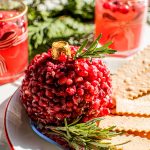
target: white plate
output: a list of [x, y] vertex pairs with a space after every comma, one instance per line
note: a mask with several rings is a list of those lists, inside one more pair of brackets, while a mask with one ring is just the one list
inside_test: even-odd
[[58, 148], [54, 145], [44, 140], [37, 135], [31, 128], [29, 119], [21, 103], [20, 98], [20, 90], [18, 89], [10, 99], [10, 100], [8, 103], [5, 113], [4, 123], [5, 127], [6, 136], [11, 150], [60, 150], [60, 148]]
[[[9, 101], [6, 109], [4, 121], [6, 136], [11, 149], [12, 150], [61, 150], [57, 146], [50, 143], [40, 137], [32, 130], [29, 119], [20, 100], [20, 90], [18, 89], [10, 99], [10, 101]], [[128, 59], [113, 59], [108, 58], [104, 60], [111, 71], [111, 73], [114, 73], [118, 67], [125, 63]]]

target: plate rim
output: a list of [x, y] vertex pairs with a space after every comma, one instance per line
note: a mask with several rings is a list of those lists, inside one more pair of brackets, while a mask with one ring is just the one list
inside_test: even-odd
[[7, 130], [6, 120], [8, 109], [8, 107], [11, 101], [13, 96], [17, 93], [20, 88], [21, 87], [18, 87], [11, 97], [9, 99], [4, 112], [4, 130], [6, 139], [9, 146], [11, 150], [15, 150], [15, 149], [10, 139], [9, 134]]

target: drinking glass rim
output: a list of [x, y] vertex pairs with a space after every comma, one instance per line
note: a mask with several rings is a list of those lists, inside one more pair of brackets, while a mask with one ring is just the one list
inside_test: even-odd
[[0, 20], [0, 22], [9, 21], [13, 20], [22, 16], [27, 12], [28, 8], [28, 7], [25, 3], [20, 0], [14, 0], [17, 1], [23, 6], [23, 10], [21, 11], [22, 12], [17, 15], [13, 17]]

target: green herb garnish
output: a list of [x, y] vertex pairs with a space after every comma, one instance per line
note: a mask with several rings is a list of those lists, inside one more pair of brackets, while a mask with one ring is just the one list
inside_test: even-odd
[[88, 44], [88, 40], [85, 40], [77, 51], [75, 57], [74, 55], [74, 59], [81, 58], [96, 58], [103, 57], [104, 54], [112, 54], [116, 52], [117, 51], [110, 48], [109, 47], [112, 43], [113, 42], [109, 42], [100, 47], [98, 47], [99, 41], [102, 36], [102, 34], [100, 34], [94, 42], [93, 40], [93, 43], [88, 47], [90, 48], [85, 49], [86, 45]]
[[[101, 118], [96, 118], [89, 121], [85, 123], [77, 123], [79, 122], [81, 118], [77, 118], [73, 123], [69, 124], [68, 124], [66, 119], [64, 119], [64, 122], [65, 126], [61, 127], [50, 126], [46, 126], [46, 129], [50, 130], [49, 134], [54, 134], [62, 138], [66, 141], [67, 141], [70, 146], [76, 150], [81, 150], [79, 149], [83, 148], [86, 150], [117, 150], [116, 145], [112, 145], [111, 142], [111, 138], [118, 135], [122, 134], [123, 133], [119, 132], [118, 133], [112, 130], [116, 127], [113, 126], [108, 128], [103, 129], [99, 127], [98, 128], [97, 122], [101, 121], [103, 119]], [[124, 142], [123, 144], [125, 144]]]

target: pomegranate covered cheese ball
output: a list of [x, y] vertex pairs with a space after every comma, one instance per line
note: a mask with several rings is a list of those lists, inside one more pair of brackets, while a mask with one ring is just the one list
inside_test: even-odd
[[32, 121], [36, 123], [41, 123], [45, 125], [52, 125], [57, 126], [63, 125], [65, 117], [69, 123], [73, 122], [77, 117], [82, 117], [81, 121], [85, 122], [93, 118], [94, 118], [106, 115], [109, 113], [109, 109], [112, 105], [112, 98], [111, 100], [112, 89], [110, 75], [109, 71], [103, 62], [101, 58], [94, 58], [102, 56], [101, 54], [108, 53], [114, 53], [114, 51], [105, 46], [97, 48], [98, 41], [100, 37], [93, 42], [91, 46], [87, 49], [84, 48], [88, 41], [83, 42], [83, 45], [79, 48], [75, 46], [71, 46], [66, 42], [62, 41], [54, 42], [51, 49], [39, 55], [36, 55], [28, 67], [25, 73], [25, 77], [22, 84], [21, 91], [21, 99], [24, 106], [28, 114]]

